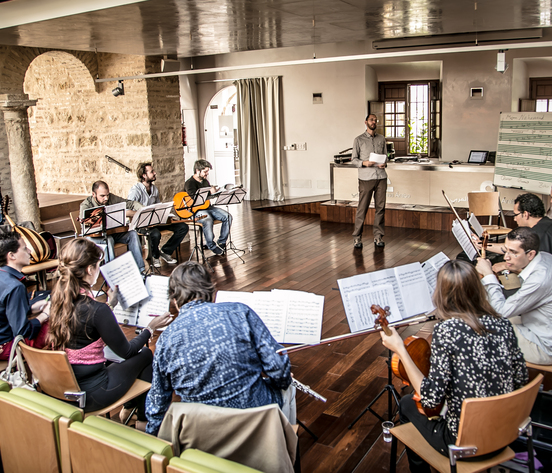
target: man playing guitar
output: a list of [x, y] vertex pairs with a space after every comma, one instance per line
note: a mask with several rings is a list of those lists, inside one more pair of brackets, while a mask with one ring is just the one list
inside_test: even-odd
[[[213, 206], [209, 203], [208, 207], [197, 211], [196, 218], [204, 217], [201, 221], [207, 246], [214, 254], [219, 255], [224, 254], [232, 220], [232, 216], [227, 212], [219, 208]], [[199, 189], [209, 187], [211, 188], [210, 193], [214, 195], [217, 191], [217, 187], [211, 185], [207, 179], [209, 172], [213, 167], [207, 160], [199, 160], [194, 163], [194, 175], [185, 182], [185, 191], [192, 198]], [[217, 242], [215, 244], [214, 237], [213, 226], [215, 219], [222, 222], [221, 232]]]
[[[80, 205], [80, 213], [81, 219], [84, 215], [84, 211], [91, 208], [111, 205], [123, 202], [126, 202], [127, 216], [132, 217], [137, 211], [143, 207], [139, 202], [125, 199], [110, 193], [108, 185], [103, 181], [96, 181], [92, 187], [92, 195], [83, 201]], [[116, 233], [107, 237], [107, 241], [106, 262], [115, 258], [114, 247], [114, 243], [119, 242], [127, 245], [135, 260], [140, 271], [143, 272], [145, 268], [141, 247], [140, 239], [136, 231], [126, 231], [128, 232]], [[102, 243], [102, 239], [89, 237], [93, 241]]]

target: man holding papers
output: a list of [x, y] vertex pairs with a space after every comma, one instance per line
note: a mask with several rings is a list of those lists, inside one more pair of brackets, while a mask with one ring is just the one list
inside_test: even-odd
[[[80, 216], [84, 218], [84, 210], [93, 208], [121, 203], [125, 202], [127, 216], [131, 217], [143, 206], [138, 202], [124, 199], [116, 195], [110, 194], [108, 185], [103, 181], [96, 181], [92, 187], [92, 195], [83, 201], [80, 205]], [[136, 231], [126, 231], [107, 236], [107, 248], [105, 260], [110, 261], [115, 258], [114, 247], [114, 242], [125, 243], [132, 254], [141, 272], [146, 268], [143, 260], [140, 239]], [[92, 241], [102, 243], [102, 238], [91, 238]]]
[[[170, 264], [174, 264], [178, 261], [171, 256], [181, 243], [188, 232], [189, 228], [185, 222], [175, 222], [175, 223], [164, 225], [158, 225], [149, 229], [152, 247], [153, 266], [157, 267], [161, 267], [160, 258]], [[129, 191], [128, 199], [134, 201], [140, 202], [143, 206], [147, 206], [160, 203], [159, 191], [153, 182], [156, 180], [156, 173], [153, 167], [152, 163], [140, 163], [137, 169], [137, 175], [140, 182], [136, 183]], [[168, 230], [174, 232], [170, 238], [163, 246], [161, 250], [159, 248], [162, 230]]]
[[546, 365], [552, 364], [552, 287], [549, 283], [552, 279], [552, 254], [539, 251], [539, 237], [529, 228], [521, 227], [514, 230], [508, 234], [504, 244], [505, 248], [504, 257], [508, 271], [519, 275], [521, 286], [517, 292], [505, 299], [501, 286], [493, 272], [490, 261], [478, 257], [476, 269], [483, 277], [482, 282], [486, 289], [491, 306], [502, 316], [511, 320], [520, 347], [527, 362]]
[[387, 175], [385, 170], [386, 162], [386, 142], [384, 136], [376, 133], [377, 117], [373, 113], [366, 117], [366, 132], [355, 138], [352, 153], [352, 165], [358, 168], [359, 190], [359, 198], [353, 234], [355, 248], [362, 248], [362, 237], [364, 221], [373, 195], [375, 204], [375, 217], [373, 226], [374, 244], [378, 247], [385, 247], [384, 238], [385, 208], [387, 184]]
[[[158, 339], [154, 357], [152, 386], [147, 398], [146, 409], [148, 420], [147, 432], [156, 435], [171, 403], [173, 391], [185, 402], [201, 403], [219, 407], [248, 408], [277, 403], [291, 423], [295, 424], [295, 389], [291, 384], [290, 362], [288, 356], [275, 353], [281, 347], [274, 339], [257, 314], [246, 305], [239, 303], [212, 303], [216, 289], [207, 269], [195, 262], [189, 261], [178, 266], [173, 272], [169, 281], [169, 297], [179, 310], [178, 316]], [[267, 378], [262, 377], [263, 372]]]

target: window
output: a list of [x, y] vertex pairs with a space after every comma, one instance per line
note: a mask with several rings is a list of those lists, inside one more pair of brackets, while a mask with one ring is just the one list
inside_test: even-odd
[[385, 82], [379, 84], [379, 91], [383, 114], [383, 133], [388, 142], [394, 142], [395, 156], [401, 156], [418, 154], [439, 157], [440, 129], [440, 103], [439, 99], [440, 85], [438, 81], [426, 81], [424, 82]]
[[552, 78], [541, 78], [537, 79], [530, 79], [531, 99], [536, 101], [535, 108], [535, 112], [552, 112]]

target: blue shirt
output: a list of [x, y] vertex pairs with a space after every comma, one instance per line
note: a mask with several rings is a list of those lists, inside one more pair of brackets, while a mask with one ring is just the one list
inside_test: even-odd
[[[223, 407], [248, 408], [277, 403], [282, 406], [281, 389], [287, 389], [291, 382], [291, 367], [288, 356], [275, 353], [281, 346], [276, 342], [258, 315], [246, 305], [239, 303], [210, 303], [202, 301], [192, 301], [182, 307], [177, 318], [164, 331], [157, 342], [153, 364], [153, 375], [152, 386], [147, 397], [146, 414], [148, 419], [147, 432], [156, 435], [170, 405], [173, 391], [185, 402], [195, 402]], [[260, 376], [264, 372], [268, 377], [266, 381]]]
[[37, 319], [28, 320], [27, 316], [30, 312], [29, 297], [25, 285], [21, 282], [26, 276], [10, 266], [2, 266], [0, 269], [0, 345], [13, 340], [17, 335], [21, 335], [27, 339], [34, 339], [40, 331], [41, 325]]

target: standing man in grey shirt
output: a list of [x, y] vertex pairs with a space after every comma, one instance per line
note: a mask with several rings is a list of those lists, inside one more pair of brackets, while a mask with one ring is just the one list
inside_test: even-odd
[[491, 306], [501, 315], [511, 321], [521, 350], [526, 361], [543, 365], [552, 365], [552, 286], [550, 282], [552, 278], [552, 254], [539, 251], [540, 240], [538, 235], [528, 227], [520, 227], [508, 233], [504, 245], [504, 258], [507, 268], [511, 272], [519, 275], [521, 286], [516, 293], [506, 298], [498, 281], [492, 270], [490, 261], [482, 258], [478, 258], [476, 269], [483, 277], [482, 282], [486, 289]]
[[386, 194], [387, 188], [387, 175], [385, 170], [386, 164], [379, 164], [370, 160], [370, 153], [386, 154], [386, 139], [380, 134], [376, 133], [377, 119], [376, 114], [369, 114], [366, 118], [366, 132], [355, 138], [352, 153], [352, 165], [358, 168], [359, 198], [353, 234], [355, 248], [362, 248], [362, 237], [364, 221], [373, 195], [375, 206], [375, 217], [373, 226], [374, 244], [378, 247], [385, 247], [383, 239], [384, 234]]

